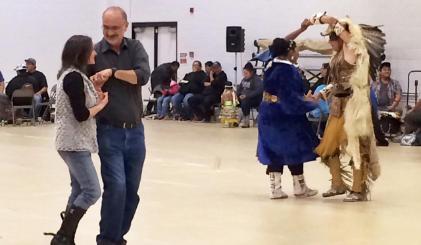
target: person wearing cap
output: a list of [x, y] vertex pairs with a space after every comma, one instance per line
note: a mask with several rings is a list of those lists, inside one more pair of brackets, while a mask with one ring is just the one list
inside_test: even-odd
[[[370, 26], [362, 26], [354, 24], [350, 19], [339, 20], [331, 16], [327, 16], [326, 12], [316, 14], [309, 19], [312, 24], [329, 24], [326, 34], [329, 38], [329, 42], [334, 52], [330, 64], [329, 81], [332, 83], [327, 90], [320, 93], [319, 97], [329, 96], [331, 101], [328, 122], [321, 142], [315, 151], [321, 157], [322, 161], [329, 167], [332, 177], [331, 188], [321, 195], [325, 198], [344, 194], [350, 191], [343, 201], [350, 202], [366, 201], [369, 191], [369, 183], [377, 179], [380, 174], [380, 167], [377, 154], [375, 138], [373, 130], [371, 114], [369, 79], [370, 75], [370, 60], [373, 65], [377, 64], [375, 57], [370, 55], [367, 46], [370, 41], [369, 36], [367, 43], [362, 29]], [[379, 52], [384, 51], [384, 35], [377, 27], [371, 27], [370, 32], [377, 35], [378, 39], [372, 42], [378, 42]], [[350, 163], [352, 170], [352, 174], [346, 170], [341, 165], [340, 156], [345, 150], [352, 158]], [[352, 186], [348, 185], [346, 179], [348, 175], [352, 175]]]
[[100, 233], [97, 237], [97, 245], [114, 244], [126, 244], [124, 237], [129, 231], [138, 206], [140, 201], [138, 190], [140, 186], [143, 166], [146, 154], [144, 127], [141, 119], [142, 107], [142, 86], [146, 85], [149, 79], [150, 71], [148, 56], [142, 44], [137, 40], [123, 37], [128, 27], [127, 14], [121, 7], [113, 6], [106, 9], [102, 15], [103, 39], [94, 46], [97, 53], [94, 68], [95, 74], [91, 77], [97, 88], [109, 93], [109, 101], [106, 107], [97, 115], [97, 135], [101, 165], [101, 173], [104, 186], [101, 211]]
[[13, 78], [11, 79], [6, 88], [6, 94], [11, 100], [14, 91], [18, 89], [20, 89], [26, 84], [33, 88], [37, 83], [37, 82], [33, 77], [29, 76], [27, 72], [26, 71], [27, 67], [24, 65], [18, 65], [14, 70], [16, 71], [17, 75]]
[[29, 58], [25, 60], [26, 66], [26, 68], [28, 75], [34, 78], [36, 82], [36, 84], [34, 84], [34, 93], [35, 113], [36, 117], [40, 116], [41, 111], [42, 107], [41, 103], [44, 102], [48, 101], [49, 97], [48, 96], [48, 87], [47, 80], [44, 74], [41, 72], [37, 70], [36, 61], [34, 58]]
[[208, 77], [204, 83], [205, 88], [201, 94], [197, 94], [189, 98], [188, 101], [190, 107], [194, 115], [198, 121], [210, 122], [212, 114], [212, 106], [220, 102], [222, 92], [223, 93], [225, 86], [227, 82], [227, 75], [222, 69], [221, 63], [217, 61], [213, 63], [212, 68]]

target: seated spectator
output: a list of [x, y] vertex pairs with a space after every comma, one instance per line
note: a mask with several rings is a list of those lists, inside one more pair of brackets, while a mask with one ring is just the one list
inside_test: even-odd
[[201, 94], [194, 95], [188, 99], [189, 106], [191, 107], [194, 115], [198, 121], [210, 122], [211, 117], [213, 112], [212, 108], [215, 104], [220, 103], [221, 95], [224, 90], [227, 81], [227, 77], [226, 73], [222, 69], [222, 65], [218, 62], [214, 62], [211, 70], [209, 76], [204, 83], [205, 88]]
[[404, 119], [404, 123], [405, 127], [404, 134], [401, 138], [400, 140], [403, 145], [421, 146], [421, 101], [420, 99], [413, 109], [408, 112]]
[[[33, 77], [28, 75], [26, 71], [26, 66], [22, 65], [18, 65], [15, 69], [17, 73], [17, 77], [16, 75], [8, 84], [6, 88], [6, 94], [9, 100], [12, 100], [12, 98], [14, 91], [20, 89], [24, 87], [29, 89], [34, 90], [34, 86], [37, 86], [37, 82]], [[32, 99], [34, 98], [20, 98], [18, 99], [20, 100], [16, 99], [12, 102], [16, 105], [19, 105], [30, 104]], [[28, 112], [26, 111], [22, 113], [22, 115], [30, 117], [32, 116], [32, 111]]]
[[180, 83], [180, 88], [179, 92], [172, 97], [171, 102], [173, 106], [173, 110], [174, 118], [177, 119], [181, 118], [187, 120], [191, 119], [192, 113], [187, 101], [191, 97], [196, 94], [201, 94], [204, 88], [204, 82], [207, 76], [207, 75], [202, 69], [202, 63], [197, 60], [193, 62], [192, 68], [192, 72], [186, 74], [182, 81]]
[[34, 94], [35, 112], [35, 116], [38, 117], [41, 115], [42, 105], [39, 105], [43, 102], [48, 102], [49, 98], [48, 93], [48, 86], [47, 81], [45, 75], [41, 72], [37, 70], [36, 61], [34, 58], [29, 58], [25, 60], [28, 75], [34, 78], [36, 82], [33, 87], [34, 89]]
[[[380, 118], [380, 126], [384, 133], [395, 134], [399, 134], [401, 122], [400, 121], [400, 116], [402, 112], [402, 109], [399, 105], [401, 99], [402, 91], [401, 87], [398, 81], [391, 78], [391, 66], [389, 62], [385, 62], [380, 65], [379, 80], [373, 83], [372, 84], [372, 89], [374, 90], [377, 100], [378, 109], [382, 115]], [[390, 113], [384, 113], [386, 112], [397, 113], [397, 117], [391, 116]]]
[[376, 145], [379, 146], [386, 146], [390, 145], [386, 138], [384, 133], [381, 129], [380, 120], [379, 122], [378, 113], [377, 99], [374, 91], [371, 87], [370, 90], [370, 101], [371, 105], [372, 121], [375, 136], [376, 140]]
[[371, 84], [377, 98], [377, 103], [379, 111], [401, 112], [403, 110], [399, 106], [402, 94], [402, 90], [400, 85], [398, 81], [391, 78], [391, 64], [388, 62], [383, 62], [380, 67], [379, 80]]
[[[318, 108], [314, 109], [314, 110], [309, 112], [309, 117], [317, 119], [322, 120], [319, 129], [319, 122], [313, 122], [312, 120], [312, 126], [314, 130], [318, 135], [320, 137], [322, 137], [327, 122], [327, 118], [329, 114], [329, 106], [328, 101], [324, 99], [320, 99], [318, 103]], [[319, 96], [320, 92], [328, 85], [322, 83], [315, 89], [314, 94], [315, 96]]]
[[37, 81], [31, 76], [26, 72], [26, 66], [22, 65], [18, 65], [15, 69], [17, 73], [17, 77], [16, 75], [8, 84], [6, 88], [6, 93], [9, 99], [12, 99], [13, 92], [18, 89], [20, 89], [26, 84], [28, 84], [32, 86], [32, 88], [37, 85]]
[[319, 86], [323, 84], [324, 85], [328, 84], [327, 78], [328, 80], [329, 67], [329, 63], [323, 63], [321, 68], [320, 71], [320, 78], [312, 85], [311, 85], [310, 89], [312, 93], [313, 94], [314, 94], [316, 90]]
[[[162, 89], [169, 89], [171, 81], [177, 81], [177, 71], [180, 65], [178, 61], [172, 61], [174, 62], [164, 63], [155, 68], [151, 74], [151, 87], [154, 98], [159, 98], [162, 94]], [[150, 115], [156, 107], [156, 102], [149, 102], [146, 109], [146, 115]]]
[[239, 99], [240, 105], [242, 112], [242, 117], [240, 123], [240, 127], [245, 128], [250, 127], [249, 123], [250, 119], [249, 117], [251, 108], [257, 108], [260, 104], [262, 100], [263, 92], [263, 83], [260, 77], [256, 75], [255, 69], [251, 63], [247, 63], [243, 69], [243, 75], [244, 77], [241, 82], [237, 90], [237, 94]]
[[213, 63], [212, 61], [207, 61], [205, 64], [205, 71], [207, 75], [208, 76], [209, 76], [212, 69]]
[[171, 81], [170, 86], [168, 89], [163, 89], [162, 92], [162, 96], [159, 97], [157, 101], [157, 119], [161, 120], [163, 119], [167, 119], [170, 105], [170, 102], [173, 96], [174, 95], [178, 93], [180, 87], [177, 83], [176, 81]]
[[[328, 99], [320, 94], [326, 87], [328, 83], [328, 79], [330, 70], [329, 67], [329, 63], [323, 63], [320, 72], [320, 78], [310, 88], [311, 93], [316, 96], [324, 99], [320, 99], [318, 104], [318, 108], [314, 109], [313, 111], [309, 112], [308, 117], [316, 120], [311, 120], [312, 124], [312, 127], [316, 133], [320, 138], [322, 137], [326, 126], [327, 120], [329, 113], [329, 108]], [[320, 122], [320, 127], [318, 126]]]
[[411, 133], [421, 129], [421, 101], [420, 99], [412, 110], [408, 112], [404, 119], [405, 127], [405, 134]]

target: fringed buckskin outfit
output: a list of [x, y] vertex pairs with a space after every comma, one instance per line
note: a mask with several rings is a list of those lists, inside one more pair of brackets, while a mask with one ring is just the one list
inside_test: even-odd
[[[384, 35], [378, 28], [364, 25], [355, 25], [347, 18], [337, 23], [333, 31], [339, 36], [344, 29], [350, 30], [351, 38], [350, 42], [345, 45], [356, 53], [357, 59], [355, 64], [350, 64], [345, 60], [343, 48], [333, 56], [330, 63], [331, 71], [329, 79], [334, 86], [330, 94], [331, 98], [330, 114], [324, 136], [316, 151], [321, 157], [323, 162], [329, 167], [332, 178], [331, 189], [322, 196], [327, 197], [345, 193], [346, 190], [361, 194], [362, 200], [366, 200], [369, 189], [369, 183], [380, 175], [380, 169], [372, 124], [370, 101], [369, 72], [378, 62], [379, 50], [370, 45], [371, 40], [383, 48], [385, 43], [383, 39]], [[352, 177], [350, 172], [346, 171], [340, 160], [341, 153], [346, 153], [351, 156]], [[352, 178], [352, 186], [347, 184]]]

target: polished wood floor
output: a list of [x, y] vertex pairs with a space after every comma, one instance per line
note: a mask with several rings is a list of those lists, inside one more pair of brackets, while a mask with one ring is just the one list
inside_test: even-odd
[[[378, 149], [382, 165], [383, 175], [374, 185], [371, 201], [360, 203], [343, 203], [341, 198], [323, 199], [320, 195], [309, 199], [299, 199], [292, 197], [292, 181], [289, 173], [284, 176], [284, 187], [291, 197], [285, 200], [269, 200], [268, 195], [268, 179], [263, 168], [255, 158], [257, 129], [226, 129], [217, 124], [207, 124], [167, 121], [145, 121], [147, 154], [140, 192], [141, 202], [130, 232], [126, 237], [130, 245], [274, 245], [318, 245], [335, 244], [354, 245], [421, 244], [421, 147], [400, 147], [396, 144]], [[47, 245], [50, 238], [43, 236], [43, 232], [56, 232], [60, 223], [59, 212], [64, 208], [70, 189], [67, 167], [54, 150], [54, 125], [41, 125], [36, 127], [0, 127], [0, 245]], [[94, 245], [98, 229], [100, 201], [88, 211], [80, 225], [75, 242], [79, 245]], [[318, 162], [307, 163], [305, 169], [308, 185], [322, 192], [329, 187], [328, 170]], [[99, 167], [98, 157], [94, 156], [95, 164]]]

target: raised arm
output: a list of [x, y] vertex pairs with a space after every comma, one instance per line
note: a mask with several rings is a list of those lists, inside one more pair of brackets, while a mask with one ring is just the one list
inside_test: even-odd
[[143, 46], [140, 42], [136, 42], [136, 45], [133, 52], [134, 53], [133, 60], [133, 70], [124, 70], [108, 68], [101, 71], [97, 73], [93, 76], [91, 78], [95, 84], [104, 84], [107, 80], [113, 76], [118, 79], [125, 82], [135, 85], [139, 85], [141, 86], [147, 83], [150, 76], [150, 69], [149, 65], [148, 56]]
[[319, 20], [321, 24], [327, 24], [332, 27], [335, 32], [345, 43], [349, 43], [351, 39], [352, 35], [351, 34], [347, 29], [345, 25], [344, 27], [336, 18], [331, 16], [324, 15], [322, 16], [321, 16]]
[[309, 26], [312, 25], [312, 24], [309, 19], [305, 19], [301, 24], [300, 28], [296, 30], [285, 36], [285, 39], [292, 40], [294, 40], [301, 34], [305, 31], [306, 31]]
[[348, 46], [348, 45], [351, 41], [352, 37], [352, 33], [348, 30], [350, 30], [348, 24], [339, 22], [337, 18], [331, 16], [327, 16], [325, 11], [312, 16], [309, 21], [313, 24], [328, 24], [332, 30], [333, 33], [343, 41], [343, 48], [345, 59], [348, 63], [353, 64], [355, 64], [357, 59], [357, 55], [356, 51]]

